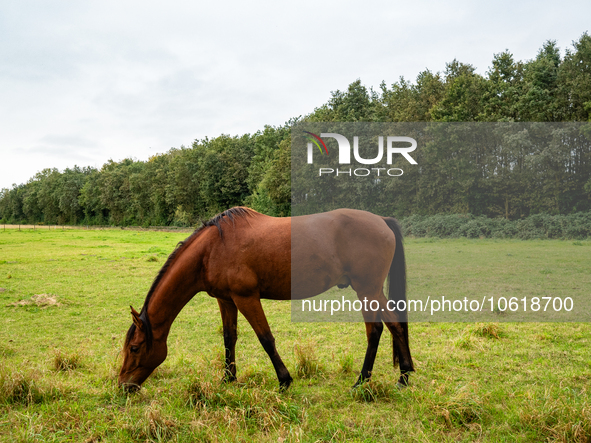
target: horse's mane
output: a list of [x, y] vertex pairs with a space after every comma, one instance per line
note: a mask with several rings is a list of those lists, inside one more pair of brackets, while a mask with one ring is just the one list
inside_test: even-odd
[[[147, 295], [144, 304], [140, 313], [140, 318], [145, 326], [146, 346], [151, 349], [153, 337], [151, 325], [147, 313], [147, 308], [152, 295], [160, 282], [168, 270], [169, 267], [180, 252], [193, 242], [197, 238], [208, 228], [212, 226], [216, 227], [222, 240], [223, 234], [222, 224], [225, 223], [234, 225], [235, 219], [243, 218], [258, 214], [258, 212], [246, 207], [234, 207], [216, 215], [209, 220], [205, 222], [191, 234], [188, 238], [183, 241], [179, 242], [164, 264], [155, 278]], [[126, 336], [125, 347], [129, 342], [133, 337], [137, 326], [133, 322]]]
[[[223, 233], [221, 225], [224, 221], [227, 223], [231, 222], [233, 226], [235, 218], [244, 218], [248, 216], [252, 216], [259, 213], [247, 207], [234, 207], [223, 212], [218, 214], [202, 225], [193, 235], [201, 230], [206, 227], [212, 226], [216, 226], [220, 235], [220, 238], [223, 238]], [[192, 236], [187, 239], [188, 241]]]

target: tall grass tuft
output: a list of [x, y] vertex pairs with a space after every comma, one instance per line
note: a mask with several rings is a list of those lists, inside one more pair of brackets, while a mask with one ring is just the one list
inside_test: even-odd
[[465, 389], [461, 389], [453, 396], [443, 403], [436, 405], [435, 410], [436, 414], [440, 416], [445, 422], [448, 427], [464, 426], [481, 421], [484, 412], [482, 400], [478, 395]]
[[207, 381], [196, 381], [190, 383], [187, 389], [185, 406], [200, 408], [199, 416], [203, 419], [207, 419], [213, 422], [224, 423], [237, 430], [242, 429], [257, 429], [266, 432], [272, 429], [277, 429], [301, 423], [303, 411], [299, 405], [290, 399], [288, 395], [279, 395], [275, 389], [269, 390], [259, 387], [250, 387], [237, 384], [218, 384]]
[[354, 400], [361, 402], [374, 402], [380, 399], [391, 399], [393, 396], [393, 387], [382, 382], [370, 380], [370, 381], [364, 383], [351, 389], [351, 395]]
[[54, 350], [54, 357], [53, 361], [54, 369], [59, 372], [69, 372], [77, 369], [82, 366], [82, 359], [81, 355], [77, 352], [63, 352], [59, 350]]
[[585, 396], [570, 396], [562, 395], [558, 398], [553, 397], [547, 390], [543, 402], [531, 400], [525, 402], [523, 409], [519, 412], [519, 417], [522, 424], [533, 432], [540, 434], [548, 441], [573, 442], [587, 443], [591, 441], [591, 405]]
[[186, 401], [186, 405], [193, 408], [198, 407], [205, 407], [212, 404], [216, 396], [216, 393], [211, 383], [205, 382], [194, 381], [188, 386], [187, 393], [188, 397]]
[[345, 374], [352, 373], [353, 371], [354, 359], [352, 355], [348, 353], [341, 357], [339, 361], [340, 371], [341, 372]]
[[165, 441], [170, 439], [174, 436], [176, 424], [175, 422], [164, 417], [158, 404], [156, 401], [152, 401], [146, 409], [144, 420], [144, 431], [149, 439], [154, 439], [157, 441]]
[[503, 332], [502, 328], [496, 323], [476, 323], [476, 324], [465, 327], [460, 336], [454, 343], [456, 347], [468, 350], [471, 349], [476, 349], [483, 350], [482, 340], [478, 338], [498, 339], [502, 336]]
[[496, 323], [477, 323], [473, 325], [468, 327], [467, 331], [473, 334], [486, 338], [490, 338], [499, 339], [503, 332], [502, 328]]
[[315, 350], [316, 345], [312, 342], [305, 343], [296, 343], [294, 347], [294, 352], [296, 359], [296, 373], [299, 378], [313, 378], [314, 376], [322, 374], [323, 369], [316, 355]]
[[39, 388], [38, 376], [32, 373], [28, 374], [24, 374], [20, 372], [3, 372], [0, 375], [0, 401], [11, 404], [18, 404], [27, 405], [37, 403], [41, 403], [44, 399], [44, 392]]

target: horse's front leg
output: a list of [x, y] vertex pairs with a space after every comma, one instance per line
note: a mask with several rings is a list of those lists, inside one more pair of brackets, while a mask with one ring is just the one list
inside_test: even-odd
[[238, 295], [232, 296], [234, 303], [250, 324], [255, 332], [262, 346], [269, 356], [275, 369], [282, 390], [288, 389], [293, 380], [277, 351], [275, 344], [275, 340], [272, 334], [261, 304], [258, 294], [245, 297]]
[[225, 352], [224, 382], [231, 382], [236, 380], [235, 347], [237, 339], [237, 315], [238, 309], [232, 300], [227, 301], [225, 300], [218, 299], [223, 326], [223, 333]]

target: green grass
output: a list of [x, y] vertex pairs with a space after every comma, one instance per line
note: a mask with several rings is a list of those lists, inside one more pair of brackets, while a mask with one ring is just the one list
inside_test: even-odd
[[[137, 394], [124, 395], [116, 386], [121, 344], [131, 322], [129, 304], [139, 309], [154, 277], [175, 245], [189, 234], [157, 232], [60, 230], [8, 232], [0, 232], [0, 441], [146, 442], [159, 441], [591, 441], [591, 400], [588, 393], [591, 379], [590, 325], [586, 323], [410, 323], [409, 330], [416, 370], [407, 389], [397, 389], [398, 370], [391, 369], [391, 338], [384, 331], [371, 382], [352, 391], [365, 354], [365, 327], [358, 323], [291, 323], [289, 303], [263, 301], [280, 353], [296, 381], [286, 393], [281, 393], [271, 363], [249, 326], [241, 316], [237, 349], [238, 383], [222, 384], [222, 341], [217, 303], [205, 294], [198, 294], [180, 314], [169, 336], [169, 357]], [[554, 241], [406, 239], [409, 296], [506, 294], [591, 294], [591, 241]], [[55, 299], [56, 303], [36, 303], [39, 294]]]

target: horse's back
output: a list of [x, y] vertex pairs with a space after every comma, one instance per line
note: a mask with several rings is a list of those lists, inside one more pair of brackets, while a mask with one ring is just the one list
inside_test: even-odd
[[210, 254], [208, 279], [211, 283], [211, 293], [217, 297], [226, 298], [231, 292], [246, 295], [257, 292], [261, 298], [276, 299], [300, 299], [317, 295], [336, 285], [343, 286], [350, 285], [356, 290], [375, 290], [383, 284], [393, 258], [395, 247], [395, 236], [381, 217], [364, 211], [348, 209], [340, 209], [324, 213], [287, 218], [275, 218], [252, 211], [244, 217], [222, 226], [223, 237], [212, 231], [209, 238], [213, 245]]
[[211, 288], [209, 292], [219, 298], [228, 298], [230, 293], [246, 295], [258, 292], [262, 298], [289, 299], [290, 295], [291, 229], [291, 219], [270, 217], [250, 210], [247, 215], [222, 225], [223, 235], [219, 236], [213, 229], [208, 240], [212, 244], [208, 262], [209, 271], [207, 277]]

